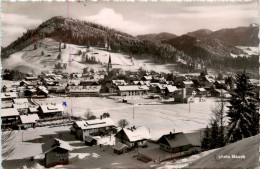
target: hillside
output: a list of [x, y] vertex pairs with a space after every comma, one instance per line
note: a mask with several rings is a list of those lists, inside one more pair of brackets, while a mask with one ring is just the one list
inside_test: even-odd
[[192, 32], [188, 32], [187, 35], [193, 37], [199, 38], [200, 39], [204, 39], [208, 38], [208, 36], [214, 31], [212, 31], [208, 29], [200, 29]]
[[[254, 168], [259, 167], [259, 135], [244, 139], [235, 143], [233, 143], [217, 150], [213, 152], [208, 155], [201, 158], [187, 166], [187, 168], [240, 168]], [[232, 155], [243, 156], [243, 154], [245, 158], [236, 158], [232, 157]], [[230, 156], [230, 158], [221, 158], [221, 155], [225, 156], [226, 154], [226, 157]]]
[[207, 29], [201, 29], [196, 31], [190, 32], [185, 35], [187, 35], [198, 38], [199, 39], [217, 39], [226, 43], [230, 44], [234, 46], [246, 46], [257, 47], [259, 43], [258, 36], [259, 29], [259, 25], [257, 24], [251, 24], [247, 27], [243, 27], [231, 28], [221, 29], [216, 31], [212, 31]]
[[175, 38], [163, 41], [163, 43], [166, 43], [171, 45], [175, 48], [182, 51], [193, 58], [207, 59], [211, 58], [212, 59], [219, 59], [227, 57], [231, 57], [231, 53], [234, 54], [239, 55], [244, 53], [242, 49], [236, 48], [236, 47], [220, 41], [216, 39], [212, 40], [208, 40], [208, 39], [203, 40], [193, 37], [186, 35], [182, 35], [182, 36]]
[[163, 40], [171, 39], [176, 37], [178, 36], [170, 33], [164, 32], [157, 34], [150, 34], [140, 35], [136, 36], [138, 39], [143, 40], [155, 41], [160, 42]]
[[12, 54], [23, 49], [28, 46], [37, 41], [44, 38], [51, 38], [59, 42], [74, 44], [79, 45], [87, 45], [99, 47], [104, 47], [106, 43], [111, 47], [111, 51], [116, 52], [126, 52], [132, 54], [147, 54], [152, 56], [152, 57], [156, 56], [158, 62], [164, 63], [169, 62], [174, 63], [180, 57], [184, 58], [188, 57], [181, 52], [177, 50], [173, 47], [169, 45], [156, 42], [148, 41], [143, 41], [136, 38], [128, 34], [97, 24], [93, 23], [70, 18], [65, 18], [60, 16], [58, 17], [54, 17], [46, 21], [33, 30], [29, 30], [21, 37], [5, 48], [3, 50], [1, 54], [2, 58], [8, 58]]

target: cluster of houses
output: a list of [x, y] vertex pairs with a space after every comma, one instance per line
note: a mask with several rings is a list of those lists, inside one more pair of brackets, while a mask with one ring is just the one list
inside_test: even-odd
[[[194, 139], [195, 137], [181, 132], [177, 133], [168, 132], [170, 133], [163, 135], [157, 140], [152, 142], [150, 131], [144, 126], [134, 126], [127, 128], [118, 128], [110, 117], [102, 117], [102, 115], [99, 119], [75, 121], [70, 129], [71, 129], [71, 133], [75, 135], [77, 139], [79, 139], [84, 142], [88, 146], [98, 146], [98, 142], [95, 136], [113, 135], [115, 140], [115, 144], [111, 147], [114, 153], [118, 155], [124, 154], [132, 151], [137, 150], [138, 156], [137, 154], [138, 159], [145, 162], [154, 161], [158, 161], [160, 162], [168, 159], [177, 158], [194, 153], [200, 151], [200, 138]], [[45, 163], [46, 167], [51, 167], [57, 165], [63, 164], [64, 165], [69, 163], [69, 151], [71, 151], [69, 144], [64, 141], [58, 139], [54, 139], [42, 145], [42, 149], [45, 156]], [[145, 149], [149, 146], [149, 141], [157, 146], [150, 148]], [[167, 154], [168, 156], [164, 155]]]

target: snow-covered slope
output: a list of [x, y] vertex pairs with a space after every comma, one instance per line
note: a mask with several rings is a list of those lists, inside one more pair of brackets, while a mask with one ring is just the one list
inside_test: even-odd
[[188, 166], [186, 167], [189, 168], [230, 168], [228, 167], [235, 168], [253, 168], [260, 167], [259, 162], [259, 135], [251, 137], [250, 137], [234, 143], [228, 145], [215, 151], [204, 157], [199, 159]]
[[[38, 75], [41, 71], [48, 70], [50, 71], [54, 69], [55, 64], [59, 62], [68, 64], [66, 72], [82, 72], [84, 67], [92, 68], [95, 70], [106, 69], [110, 54], [113, 68], [121, 68], [124, 70], [136, 70], [141, 67], [147, 70], [155, 70], [155, 71], [168, 73], [172, 71], [169, 67], [173, 67], [172, 64], [168, 64], [160, 65], [154, 64], [148, 60], [142, 60], [133, 58], [133, 62], [131, 59], [131, 56], [123, 53], [115, 53], [98, 48], [92, 48], [92, 46], [88, 52], [86, 46], [83, 46], [71, 44], [66, 44], [66, 48], [63, 49], [64, 43], [61, 44], [61, 59], [59, 60], [57, 59], [59, 54], [59, 42], [49, 38], [45, 38], [36, 42], [38, 48], [34, 50], [34, 43], [20, 51], [13, 54], [7, 59], [3, 60], [3, 67], [10, 69], [15, 69], [19, 70], [23, 72], [33, 72]], [[90, 58], [94, 56], [96, 63], [93, 64], [86, 62], [86, 57]], [[81, 54], [78, 52], [81, 51]]]

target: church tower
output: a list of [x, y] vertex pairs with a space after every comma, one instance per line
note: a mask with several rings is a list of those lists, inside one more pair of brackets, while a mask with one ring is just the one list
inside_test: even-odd
[[110, 53], [109, 55], [108, 67], [107, 70], [108, 68], [107, 72], [109, 73], [112, 69], [112, 65]]

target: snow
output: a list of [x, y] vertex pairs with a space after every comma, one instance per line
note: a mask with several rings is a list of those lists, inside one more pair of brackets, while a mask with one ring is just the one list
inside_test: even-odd
[[[152, 136], [152, 139], [157, 139], [164, 134], [168, 133], [174, 129], [177, 132], [192, 132], [201, 128], [205, 128], [212, 114], [211, 111], [216, 104], [217, 99], [213, 98], [207, 98], [206, 102], [190, 103], [190, 113], [188, 104], [168, 104], [146, 105], [135, 105], [123, 103], [119, 103], [119, 102], [111, 99], [95, 97], [72, 97], [70, 98], [66, 97], [62, 98], [56, 97], [58, 98], [35, 99], [36, 102], [41, 103], [62, 103], [62, 101], [66, 101], [68, 107], [64, 107], [65, 111], [71, 114], [71, 115], [84, 117], [84, 113], [89, 109], [93, 112], [94, 115], [98, 117], [107, 111], [109, 113], [112, 119], [116, 124], [121, 119], [127, 119], [130, 123], [128, 127], [135, 126], [145, 126], [150, 132]], [[136, 99], [133, 103], [137, 103]], [[130, 98], [127, 99], [130, 101]]]
[[[49, 38], [45, 38], [36, 42], [37, 44], [43, 44], [36, 49], [32, 51], [34, 44], [32, 44], [26, 48], [20, 51], [13, 54], [7, 59], [3, 60], [3, 67], [11, 69], [17, 69], [23, 72], [32, 72], [35, 74], [39, 74], [43, 71], [50, 71], [54, 69], [54, 64], [60, 62], [68, 64], [66, 72], [82, 72], [84, 67], [92, 68], [97, 71], [97, 70], [106, 69], [110, 54], [112, 62], [112, 68], [121, 68], [124, 70], [130, 70], [134, 71], [139, 69], [141, 67], [148, 71], [153, 70], [159, 72], [171, 73], [173, 64], [164, 64], [160, 65], [151, 63], [150, 60], [136, 59], [139, 56], [135, 56], [132, 63], [131, 56], [127, 54], [121, 53], [115, 53], [99, 48], [94, 47], [90, 48], [90, 52], [87, 52], [88, 57], [94, 57], [97, 62], [100, 62], [96, 64], [92, 64], [84, 63], [86, 57], [83, 53], [86, 52], [86, 46], [77, 45], [73, 44], [66, 44], [66, 48], [61, 50], [61, 60], [57, 60], [58, 53], [58, 46], [59, 42]], [[77, 52], [81, 50], [83, 54], [79, 55]], [[42, 50], [44, 53], [43, 57], [41, 54]], [[29, 64], [33, 62], [35, 64]]]
[[91, 155], [92, 154], [86, 153], [70, 153], [70, 157], [68, 158], [75, 158], [76, 157], [80, 159], [83, 159]]
[[217, 150], [218, 149], [212, 149], [214, 150], [205, 151], [195, 155], [190, 156], [186, 158], [178, 159], [180, 160], [172, 161], [164, 162], [158, 166], [156, 165], [152, 165], [149, 167], [155, 167], [159, 169], [168, 169], [179, 168], [183, 168], [187, 166], [192, 162], [201, 158], [208, 155], [209, 154]]
[[243, 46], [235, 46], [238, 47], [240, 49], [241, 49], [250, 56], [251, 55], [258, 55], [259, 54], [259, 50], [258, 47]]

